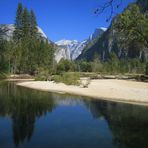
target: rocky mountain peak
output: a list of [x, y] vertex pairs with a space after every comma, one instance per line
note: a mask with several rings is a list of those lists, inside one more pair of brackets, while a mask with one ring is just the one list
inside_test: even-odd
[[89, 40], [91, 41], [101, 36], [107, 29], [108, 28], [101, 27], [96, 29], [95, 30], [94, 32], [91, 36], [90, 34]]
[[67, 45], [67, 46], [79, 43], [79, 41], [75, 40], [68, 40], [64, 39], [56, 42], [54, 43], [57, 44], [59, 46], [63, 46]]
[[[15, 30], [15, 25], [13, 24], [0, 24], [0, 31], [1, 35], [0, 33], [1, 38], [5, 39], [3, 40], [8, 40], [8, 41], [12, 39], [13, 35], [13, 33]], [[37, 26], [38, 32], [38, 33], [40, 36], [41, 37], [47, 39], [47, 37], [43, 31], [39, 26]]]
[[[96, 29], [93, 34], [89, 36], [89, 38], [81, 42], [76, 40], [65, 40], [65, 39], [55, 42], [55, 45], [56, 43], [59, 47], [59, 48], [56, 53], [55, 55], [57, 62], [59, 62], [61, 58], [72, 60], [74, 60], [81, 54], [83, 50], [86, 46], [88, 44], [97, 38], [98, 38], [108, 29], [103, 27], [102, 27], [97, 29]], [[61, 56], [62, 55], [64, 56]]]

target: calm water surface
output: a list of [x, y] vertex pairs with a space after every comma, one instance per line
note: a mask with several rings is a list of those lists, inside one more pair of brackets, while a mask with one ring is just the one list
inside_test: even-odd
[[148, 107], [118, 103], [109, 102], [105, 101], [101, 101], [89, 99], [82, 97], [59, 95], [51, 93], [37, 91], [24, 88], [17, 86], [14, 83], [2, 82], [0, 84], [0, 148], [69, 148], [136, 148], [148, 148]]

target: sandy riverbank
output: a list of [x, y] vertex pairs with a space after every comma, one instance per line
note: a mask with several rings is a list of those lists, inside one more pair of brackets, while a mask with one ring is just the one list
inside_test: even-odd
[[51, 82], [37, 81], [28, 82], [18, 83], [17, 85], [29, 88], [46, 91], [53, 92], [62, 93], [66, 93], [78, 95], [87, 96], [94, 98], [118, 101], [134, 102], [141, 103], [148, 103], [148, 83], [139, 82], [122, 80], [92, 80], [88, 88], [82, 88], [78, 86], [68, 86], [64, 84], [60, 83], [56, 84], [58, 83]]
[[18, 82], [23, 81], [23, 82], [26, 81], [34, 81], [36, 79], [13, 79], [15, 78], [11, 79], [9, 78], [5, 80], [8, 81], [14, 81], [15, 82], [20, 81]]

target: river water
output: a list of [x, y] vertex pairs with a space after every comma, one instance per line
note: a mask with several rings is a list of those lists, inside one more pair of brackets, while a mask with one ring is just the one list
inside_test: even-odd
[[95, 100], [90, 98], [67, 95], [61, 95], [53, 93], [43, 92], [38, 91], [25, 88], [17, 86], [12, 82], [0, 82], [0, 148], [69, 148], [148, 148], [148, 107], [146, 106], [135, 105], [98, 100]]

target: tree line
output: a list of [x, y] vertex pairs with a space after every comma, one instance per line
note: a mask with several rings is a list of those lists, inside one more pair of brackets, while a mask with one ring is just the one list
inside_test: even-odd
[[120, 59], [114, 52], [111, 52], [109, 56], [108, 60], [104, 61], [103, 62], [97, 53], [96, 53], [94, 57], [94, 60], [92, 61], [81, 60], [77, 61], [71, 61], [63, 59], [61, 59], [59, 63], [57, 65], [55, 69], [56, 69], [56, 73], [59, 74], [66, 72], [93, 72], [103, 74], [123, 74], [127, 73], [136, 74], [147, 74], [148, 76], [148, 63], [142, 62], [139, 58], [135, 58], [131, 59], [125, 58]]
[[41, 34], [40, 34], [38, 30], [38, 26], [35, 14], [33, 10], [29, 11], [27, 8], [23, 7], [22, 3], [19, 3], [18, 6], [16, 13], [15, 24], [15, 30], [13, 34], [13, 38], [9, 41], [3, 40], [3, 38], [0, 39], [0, 71], [6, 72], [14, 74], [18, 73], [19, 74], [23, 73], [32, 74], [38, 73], [41, 69], [47, 69], [51, 72], [53, 68], [54, 54], [55, 49], [53, 44], [49, 43], [48, 39], [43, 38]]

